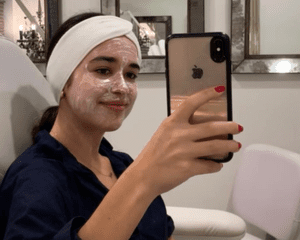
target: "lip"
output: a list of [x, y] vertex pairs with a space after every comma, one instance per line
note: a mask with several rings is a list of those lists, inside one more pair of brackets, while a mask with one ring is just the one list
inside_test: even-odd
[[121, 102], [118, 101], [114, 102], [100, 102], [107, 107], [112, 110], [116, 110], [120, 111], [124, 110], [127, 106], [128, 104]]

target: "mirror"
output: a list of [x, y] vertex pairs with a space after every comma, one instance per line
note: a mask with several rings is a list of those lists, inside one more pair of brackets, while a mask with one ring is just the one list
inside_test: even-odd
[[141, 48], [143, 58], [146, 59], [152, 56], [165, 56], [165, 41], [172, 32], [172, 16], [138, 16], [134, 17], [137, 21], [138, 25], [134, 23], [134, 31], [139, 41]]
[[[162, 1], [144, 0], [143, 1], [137, 0], [120, 0], [120, 17], [133, 22], [135, 31], [137, 32], [137, 36], [144, 36], [145, 31], [142, 27], [149, 29], [153, 32], [156, 32], [156, 37], [152, 37], [140, 38], [140, 43], [143, 51], [141, 73], [165, 73], [165, 54], [164, 56], [165, 48], [164, 43], [167, 36], [173, 33], [202, 32], [204, 31], [204, 0], [166, 0]], [[138, 27], [135, 20], [137, 20], [141, 27]], [[151, 40], [147, 42], [148, 38]]]
[[36, 65], [45, 63], [46, 50], [50, 39], [58, 27], [59, 24], [58, 19], [58, 0], [47, 1], [45, 0], [16, 0], [12, 1], [7, 1], [4, 7], [5, 22], [6, 20], [5, 36], [20, 46], [28, 56]]
[[300, 49], [299, 44], [300, 34], [298, 12], [300, 5], [299, 0], [291, 0], [287, 1], [277, 0], [231, 0], [232, 10], [231, 29], [232, 51], [232, 73], [300, 73]]

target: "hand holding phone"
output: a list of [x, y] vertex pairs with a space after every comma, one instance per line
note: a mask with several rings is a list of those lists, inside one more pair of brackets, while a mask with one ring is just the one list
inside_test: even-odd
[[191, 177], [198, 175], [219, 172], [222, 168], [223, 164], [217, 161], [211, 161], [205, 160], [205, 156], [212, 156], [216, 154], [223, 155], [229, 152], [238, 152], [240, 148], [239, 143], [233, 140], [206, 140], [214, 136], [240, 133], [240, 128], [238, 124], [234, 122], [212, 121], [199, 124], [190, 124], [189, 120], [196, 110], [211, 100], [219, 97], [224, 94], [224, 88], [212, 87], [200, 91], [188, 97], [169, 117], [165, 118], [142, 151], [130, 166], [131, 170], [133, 167], [139, 175], [143, 176], [142, 180], [145, 188], [156, 196], [168, 191], [184, 182]]
[[[220, 33], [201, 33], [197, 34], [174, 34], [169, 37], [166, 42], [166, 54], [167, 52], [166, 64], [168, 108], [168, 115], [170, 115], [191, 95], [201, 90], [216, 86], [225, 86], [226, 90], [222, 96], [216, 99], [212, 99], [197, 109], [190, 120], [190, 124], [196, 124], [214, 121], [232, 121], [231, 79], [230, 46], [229, 36]], [[227, 162], [233, 157], [233, 152], [226, 155], [218, 155], [206, 156], [205, 159], [214, 160], [220, 162]], [[233, 140], [232, 134], [213, 136], [209, 140], [217, 139], [222, 140]]]

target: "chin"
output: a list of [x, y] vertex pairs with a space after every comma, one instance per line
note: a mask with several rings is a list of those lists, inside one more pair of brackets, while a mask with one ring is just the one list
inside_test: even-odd
[[106, 132], [110, 132], [115, 131], [121, 127], [125, 119], [126, 119], [130, 112], [125, 112], [123, 116], [119, 116], [119, 118], [113, 119], [111, 118], [109, 122], [104, 125], [102, 125], [99, 127], [105, 129]]
[[111, 126], [105, 129], [106, 132], [110, 132], [118, 130], [120, 128], [122, 124], [119, 125]]
[[129, 113], [130, 112], [125, 112], [121, 113], [120, 115], [120, 113], [116, 116], [117, 115], [110, 116], [106, 115], [104, 119], [103, 116], [99, 116], [98, 121], [96, 117], [92, 122], [89, 122], [92, 124], [93, 128], [96, 128], [105, 132], [110, 132], [115, 131], [121, 127], [123, 123], [123, 122], [127, 117]]
[[121, 127], [123, 122], [124, 121], [111, 121], [110, 123], [98, 125], [98, 128], [102, 129], [106, 132], [110, 132], [115, 131]]

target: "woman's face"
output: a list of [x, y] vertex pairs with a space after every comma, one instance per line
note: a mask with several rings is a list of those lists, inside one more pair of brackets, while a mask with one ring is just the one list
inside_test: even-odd
[[137, 94], [137, 85], [135, 80], [139, 72], [137, 49], [134, 43], [126, 37], [120, 37], [105, 41], [93, 49], [82, 61], [73, 72], [70, 78], [70, 84], [66, 84], [64, 91], [65, 93], [65, 100], [76, 119], [82, 124], [92, 127], [96, 127], [106, 131], [112, 131], [118, 129], [131, 110], [135, 101]]

